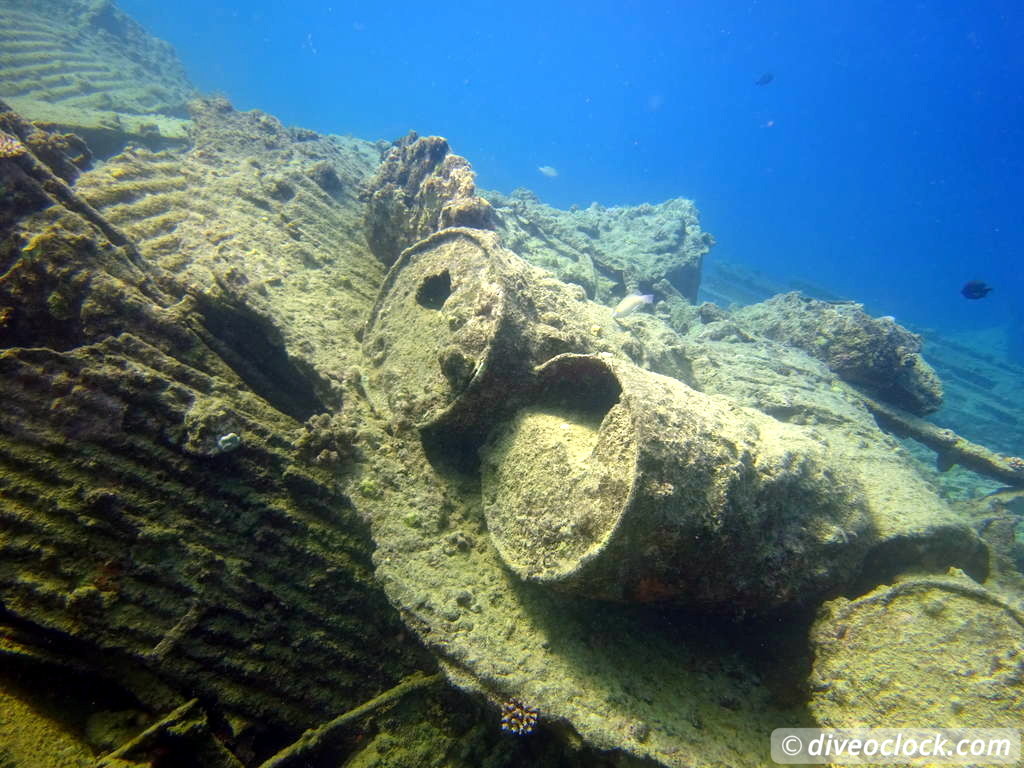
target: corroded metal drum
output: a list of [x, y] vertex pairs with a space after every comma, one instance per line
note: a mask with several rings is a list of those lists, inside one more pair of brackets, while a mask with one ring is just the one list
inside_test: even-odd
[[937, 723], [964, 728], [1019, 728], [1024, 706], [1024, 613], [998, 590], [989, 590], [955, 568], [943, 576], [923, 575], [884, 585], [853, 600], [839, 598], [822, 606], [808, 635], [814, 661], [810, 677], [808, 711], [815, 720], [834, 728], [911, 727]]
[[510, 365], [530, 366], [525, 355], [516, 350], [519, 343], [517, 297], [523, 293], [518, 258], [501, 248], [493, 232], [452, 227], [433, 234], [404, 251], [389, 272], [364, 331], [363, 344], [372, 380], [371, 391], [386, 400], [374, 403], [389, 414], [421, 428], [472, 416], [473, 411], [485, 408], [487, 397], [501, 397], [507, 387], [492, 385]]
[[855, 574], [871, 536], [864, 504], [854, 483], [839, 476], [820, 446], [804, 428], [786, 424], [611, 356], [559, 355], [536, 369], [536, 394], [490, 440], [483, 452], [483, 495], [489, 534], [506, 564], [522, 578], [598, 598], [634, 601], [672, 600], [700, 605], [755, 610], [813, 599], [847, 582]]

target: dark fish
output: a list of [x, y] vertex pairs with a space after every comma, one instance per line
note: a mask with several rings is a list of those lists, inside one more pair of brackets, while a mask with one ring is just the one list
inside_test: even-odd
[[966, 283], [961, 290], [962, 295], [968, 299], [982, 299], [993, 289], [982, 281], [973, 280]]
[[774, 77], [773, 73], [769, 72], [765, 72], [755, 81], [754, 81], [756, 85], [763, 86], [767, 85], [773, 81]]

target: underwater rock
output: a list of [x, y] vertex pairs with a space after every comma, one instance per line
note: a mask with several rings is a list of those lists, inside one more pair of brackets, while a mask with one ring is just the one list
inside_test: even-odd
[[482, 489], [488, 530], [505, 563], [522, 578], [591, 597], [636, 602], [668, 600], [734, 612], [769, 610], [788, 603], [812, 601], [850, 582], [874, 537], [861, 492], [807, 431], [696, 391], [681, 382], [643, 370], [625, 361], [594, 356], [561, 355], [540, 366], [529, 402], [484, 450]]
[[876, 397], [917, 415], [924, 415], [936, 411], [942, 404], [942, 385], [933, 370], [920, 355], [921, 339], [888, 317], [874, 318], [864, 312], [861, 305], [851, 302], [829, 302], [806, 298], [794, 291], [739, 310], [734, 314], [737, 320], [766, 337], [793, 345], [824, 362], [841, 378]]
[[838, 599], [823, 606], [811, 632], [815, 660], [810, 682], [812, 715], [821, 727], [933, 727], [1019, 728], [1024, 707], [1024, 615], [1003, 598], [954, 570], [947, 576], [909, 579], [879, 588], [855, 600]]
[[[14, 162], [17, 158], [28, 152], [27, 148], [14, 134], [3, 132], [0, 136], [3, 146], [0, 155], [0, 187], [5, 203], [0, 208], [0, 235], [6, 235], [12, 227], [21, 217], [50, 206], [54, 200], [24, 170], [21, 163]], [[9, 120], [0, 119], [0, 130], [10, 130]]]
[[662, 280], [689, 303], [696, 303], [704, 257], [714, 244], [714, 238], [701, 229], [697, 208], [692, 201], [680, 198], [653, 205], [605, 207], [594, 204], [585, 209], [559, 210], [543, 204], [530, 191], [518, 190], [509, 196], [487, 192], [497, 214], [498, 230], [506, 246], [530, 262], [550, 270], [564, 281], [581, 285], [592, 299], [614, 306], [623, 296], [632, 292], [648, 293], [655, 288], [661, 300], [673, 294], [655, 287]]
[[385, 155], [374, 177], [367, 184], [362, 198], [367, 202], [365, 225], [367, 241], [372, 251], [383, 264], [389, 266], [395, 262], [403, 249], [443, 227], [459, 226], [491, 230], [494, 226], [491, 204], [476, 193], [474, 173], [467, 159], [451, 153], [446, 140], [438, 136], [420, 137], [413, 131], [393, 146]]

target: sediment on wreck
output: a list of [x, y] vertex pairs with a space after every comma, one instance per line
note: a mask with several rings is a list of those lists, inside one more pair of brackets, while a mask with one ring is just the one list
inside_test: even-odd
[[768, 338], [789, 344], [826, 363], [840, 378], [878, 398], [919, 416], [934, 412], [943, 404], [942, 382], [921, 355], [922, 339], [889, 318], [874, 318], [867, 314], [861, 305], [851, 302], [828, 302], [804, 297], [797, 293], [788, 293], [741, 309], [735, 313], [736, 319]]
[[0, 7], [0, 96], [42, 128], [54, 133], [73, 132], [87, 141], [93, 154], [107, 158], [131, 143], [155, 149], [186, 144], [187, 102], [196, 95], [172, 46], [153, 37], [113, 2], [84, 0], [6, 0]]
[[[843, 655], [844, 601], [911, 572], [926, 584], [955, 565], [980, 583], [989, 574], [987, 547], [915, 471], [896, 443], [878, 429], [857, 391], [794, 342], [765, 339], [722, 308], [690, 306], [710, 241], [691, 203], [552, 213], [523, 193], [488, 204], [476, 193], [471, 166], [436, 136], [383, 146], [286, 127], [270, 114], [237, 111], [221, 98], [194, 101], [181, 129], [191, 144], [136, 140], [91, 171], [81, 144], [18, 125], [0, 171], [19, 186], [18, 209], [5, 212], [0, 287], [0, 394], [13, 408], [0, 416], [0, 601], [0, 660], [55, 669], [46, 682], [80, 672], [104, 692], [126, 690], [131, 728], [101, 745], [108, 761], [146, 761], [177, 738], [181, 763], [213, 766], [307, 759], [339, 738], [347, 765], [763, 765], [772, 728], [818, 723], [845, 709], [843, 678], [877, 647]], [[594, 407], [543, 414], [552, 451], [538, 456], [529, 441], [505, 470], [511, 508], [530, 490], [552, 502], [545, 519], [585, 506], [557, 452], [583, 454], [593, 441], [643, 458], [588, 475], [614, 491], [633, 539], [604, 550], [607, 577], [634, 587], [625, 594], [569, 589], [521, 571], [500, 553], [502, 539], [534, 536], [542, 515], [495, 516], [497, 444], [553, 395]], [[715, 592], [714, 615], [685, 607], [685, 579], [671, 591], [644, 558], [674, 544], [671, 514], [683, 490], [708, 491], [677, 459], [686, 438], [712, 447], [693, 464], [722, 471], [721, 493], [741, 511], [764, 500], [728, 479], [756, 465], [757, 426], [779, 438], [765, 466], [799, 474], [831, 504], [813, 531], [790, 527], [783, 498], [741, 536], [719, 525], [718, 560], [697, 549], [693, 567]], [[812, 649], [840, 653], [814, 670], [837, 697], [807, 704], [809, 608], [837, 589], [847, 593], [822, 609]], [[922, 651], [947, 669], [955, 662], [939, 650], [945, 600], [911, 606]], [[544, 379], [561, 353], [616, 376], [618, 394], [568, 365], [563, 387]], [[607, 303], [650, 282], [659, 299], [652, 310], [612, 319]], [[942, 692], [972, 702], [1016, 684], [1009, 673], [980, 689], [950, 675]], [[524, 738], [500, 731], [501, 713], [509, 708], [535, 713], [537, 732]], [[639, 430], [600, 429], [617, 395]], [[620, 262], [608, 258], [633, 227], [646, 243]], [[673, 407], [659, 411], [655, 372], [680, 381], [662, 382]], [[97, 3], [85, 22], [104, 27], [111, 4]], [[969, 641], [978, 660], [991, 656], [982, 633]], [[912, 693], [919, 683], [911, 665], [897, 685]], [[225, 744], [234, 755], [207, 759], [204, 749]], [[900, 630], [872, 614], [862, 627]], [[698, 429], [673, 435], [686, 413]], [[455, 687], [440, 684], [435, 664]]]
[[482, 491], [489, 532], [505, 563], [522, 578], [586, 596], [625, 601], [667, 601], [725, 611], [770, 611], [793, 601], [813, 602], [851, 582], [876, 535], [859, 484], [803, 429], [701, 393], [676, 380], [645, 371], [625, 361], [586, 355], [559, 355], [537, 368], [537, 386], [528, 404], [484, 448]]
[[[174, 291], [177, 283], [157, 265], [140, 258], [133, 242], [113, 243], [109, 233], [65, 204], [68, 194], [85, 210], [96, 210], [60, 182], [34, 154], [0, 158], [0, 174], [36, 203], [9, 221], [2, 234], [0, 395], [6, 405], [0, 414], [0, 589], [5, 624], [17, 623], [22, 646], [45, 645], [53, 632], [76, 644], [79, 665], [94, 665], [146, 705], [159, 709], [173, 703], [176, 691], [196, 693], [221, 713], [293, 729], [311, 726], [363, 701], [430, 661], [403, 635], [401, 623], [373, 581], [369, 533], [338, 488], [337, 473], [348, 459], [343, 435], [335, 435], [334, 468], [313, 462], [300, 413], [259, 395], [216, 349], [232, 343], [225, 326], [210, 321], [216, 310], [229, 317], [238, 310], [216, 296]], [[272, 371], [292, 391], [313, 391], [296, 367]], [[313, 393], [309, 409], [327, 409]], [[142, 678], [162, 681], [160, 685], [137, 684]]]

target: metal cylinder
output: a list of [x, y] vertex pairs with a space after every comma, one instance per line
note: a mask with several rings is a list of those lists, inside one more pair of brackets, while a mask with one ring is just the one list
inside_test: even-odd
[[403, 252], [388, 274], [364, 331], [363, 348], [369, 364], [376, 404], [391, 415], [421, 428], [464, 417], [471, 420], [484, 404], [479, 400], [506, 390], [492, 384], [511, 364], [530, 369], [525, 356], [515, 352], [520, 336], [516, 328], [516, 302], [521, 270], [514, 255], [501, 248], [493, 232], [452, 227], [431, 235]]
[[536, 390], [525, 407], [493, 435], [483, 450], [482, 483], [485, 514], [492, 540], [507, 565], [522, 578], [596, 598], [642, 602], [670, 600], [701, 605], [757, 610], [813, 599], [838, 587], [854, 575], [870, 537], [867, 514], [856, 485], [831, 466], [821, 445], [803, 428], [787, 424], [613, 357], [568, 354], [557, 356], [536, 369]]

